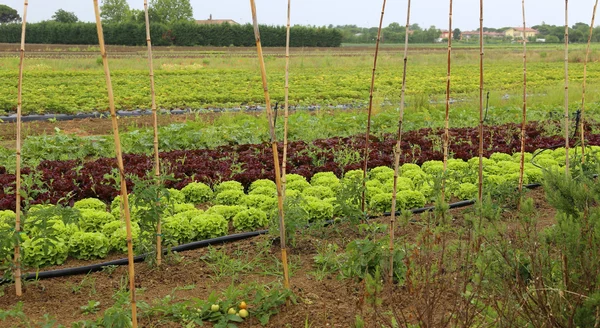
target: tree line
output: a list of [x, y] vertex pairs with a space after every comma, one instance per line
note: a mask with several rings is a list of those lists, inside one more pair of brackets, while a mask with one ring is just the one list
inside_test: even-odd
[[[151, 35], [154, 46], [255, 46], [254, 27], [250, 24], [241, 25], [229, 24], [202, 25], [195, 22], [189, 0], [151, 0], [149, 9]], [[96, 28], [94, 23], [80, 21], [74, 13], [59, 9], [50, 20], [27, 24], [26, 43], [43, 44], [80, 44], [85, 45], [98, 43]], [[146, 41], [144, 11], [130, 8], [126, 0], [102, 0], [101, 10], [106, 44], [132, 46], [145, 45]], [[325, 27], [293, 26], [290, 32], [291, 36], [290, 45], [294, 47], [339, 47], [342, 42], [342, 35], [338, 30]], [[4, 5], [0, 5], [0, 43], [19, 43], [21, 34], [20, 18], [16, 10]], [[260, 25], [262, 44], [268, 47], [283, 47], [286, 42], [286, 28], [282, 26], [272, 26]]]

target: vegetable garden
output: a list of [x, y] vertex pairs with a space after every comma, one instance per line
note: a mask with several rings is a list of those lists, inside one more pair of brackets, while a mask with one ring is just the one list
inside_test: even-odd
[[[380, 49], [379, 36], [374, 57], [290, 52], [290, 8], [284, 63], [263, 54], [254, 0], [250, 0], [259, 62], [243, 56], [206, 55], [202, 61], [222, 61], [212, 67], [183, 61], [174, 68], [160, 57], [154, 62], [149, 26], [147, 32], [147, 60], [115, 59], [122, 66], [137, 66], [111, 72], [95, 0], [100, 57], [94, 67], [51, 71], [63, 64], [40, 58], [38, 72], [25, 56], [26, 0], [18, 75], [11, 59], [0, 59], [0, 70], [7, 92], [0, 93], [0, 109], [9, 115], [16, 111], [16, 123], [1, 123], [15, 130], [0, 149], [0, 308], [0, 326], [89, 327], [195, 327], [207, 324], [216, 327], [324, 327], [440, 327], [455, 326], [596, 327], [600, 321], [600, 252], [600, 192], [597, 175], [600, 170], [600, 127], [597, 95], [598, 71], [589, 45], [569, 60], [567, 36], [564, 78], [559, 70], [557, 49], [542, 48], [529, 52], [523, 42], [522, 65], [511, 55], [504, 66], [492, 62], [507, 55], [504, 49], [474, 53], [453, 53], [451, 39], [445, 53], [424, 54], [413, 61], [424, 70], [413, 69], [407, 41], [402, 58]], [[56, 119], [52, 135], [21, 122], [23, 114], [90, 112], [108, 108], [112, 124], [100, 133], [68, 133]], [[149, 128], [130, 127], [115, 111], [150, 107]], [[195, 111], [181, 123], [159, 111], [185, 107]], [[205, 109], [234, 109], [240, 113], [207, 113]], [[243, 111], [244, 106], [264, 108], [264, 113]], [[483, 81], [493, 96], [487, 107]], [[558, 83], [564, 84], [565, 96], [556, 96]], [[452, 0], [449, 24], [452, 31]], [[273, 106], [270, 98], [282, 100]]]

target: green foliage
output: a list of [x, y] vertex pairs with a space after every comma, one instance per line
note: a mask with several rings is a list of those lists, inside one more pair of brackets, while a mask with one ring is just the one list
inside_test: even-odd
[[308, 215], [308, 221], [312, 222], [316, 222], [329, 220], [333, 218], [334, 211], [334, 207], [331, 203], [324, 200], [321, 200], [315, 197], [306, 196], [302, 205], [302, 207]]
[[458, 189], [454, 194], [454, 196], [462, 200], [468, 200], [473, 199], [477, 196], [478, 192], [478, 186], [472, 183], [464, 183], [460, 184]]
[[333, 190], [336, 190], [340, 185], [340, 181], [335, 175], [333, 172], [319, 172], [315, 174], [312, 176], [310, 183], [313, 187], [317, 186], [321, 186], [329, 188]]
[[163, 218], [162, 231], [165, 244], [172, 246], [192, 241], [197, 234], [197, 233], [193, 228], [191, 222], [196, 217], [203, 215], [203, 211], [197, 210], [188, 211], [176, 214], [176, 215]]
[[193, 10], [189, 0], [151, 0], [150, 3], [152, 21], [169, 24], [171, 24], [182, 21], [193, 21]]
[[79, 223], [82, 230], [88, 232], [100, 231], [105, 224], [110, 222], [114, 220], [114, 216], [112, 214], [105, 211], [90, 209], [80, 209], [81, 217]]
[[306, 197], [314, 197], [322, 200], [323, 199], [335, 197], [335, 193], [332, 189], [332, 188], [324, 186], [312, 186], [303, 190], [302, 194]]
[[16, 10], [6, 5], [2, 4], [0, 4], [0, 24], [16, 22], [20, 22], [21, 18]]
[[109, 239], [103, 234], [99, 232], [76, 232], [70, 237], [68, 244], [70, 254], [77, 259], [87, 260], [106, 257], [109, 250]]
[[188, 203], [176, 203], [171, 207], [167, 208], [166, 212], [164, 212], [168, 215], [173, 215], [184, 212], [196, 210], [196, 208], [194, 204]]
[[402, 190], [397, 192], [397, 204], [398, 202], [397, 209], [410, 209], [421, 208], [426, 204], [426, 200], [424, 196], [420, 191], [408, 190]]
[[112, 23], [122, 23], [127, 21], [131, 19], [131, 8], [126, 0], [102, 0], [102, 3], [100, 7], [102, 21], [109, 24]]
[[371, 201], [370, 199], [369, 207], [373, 212], [378, 213], [382, 213], [389, 212], [391, 211], [392, 193], [383, 193], [379, 194], [376, 194], [371, 196]]
[[0, 211], [0, 223], [3, 223], [8, 224], [14, 222], [16, 219], [16, 215], [14, 211], [10, 210], [4, 210]]
[[73, 206], [73, 208], [80, 209], [80, 210], [84, 209], [88, 209], [100, 211], [106, 211], [106, 204], [100, 200], [95, 198], [87, 198], [75, 202]]
[[259, 209], [249, 208], [238, 213], [232, 219], [233, 223], [233, 227], [238, 231], [253, 231], [267, 226], [269, 222], [267, 215], [265, 212]]
[[[343, 276], [348, 278], [353, 277], [364, 279], [366, 274], [374, 275], [376, 271], [384, 269], [389, 269], [389, 260], [390, 256], [389, 249], [389, 242], [385, 238], [376, 240], [367, 239], [358, 239], [351, 242], [347, 245], [345, 254], [346, 260], [342, 263], [341, 270]], [[395, 246], [393, 255], [394, 259], [394, 266], [393, 270], [395, 280], [399, 281], [403, 281], [406, 272], [406, 268], [404, 262], [404, 251], [400, 248]]]
[[297, 180], [288, 181], [286, 184], [286, 190], [295, 190], [301, 192], [310, 187], [312, 186], [304, 179], [295, 179]]
[[277, 208], [277, 198], [269, 196], [252, 194], [246, 196], [241, 200], [242, 204], [250, 208], [257, 208], [268, 214], [274, 212]]
[[244, 189], [241, 183], [237, 181], [232, 180], [230, 181], [225, 181], [220, 183], [215, 186], [214, 187], [215, 193], [219, 193], [232, 190], [244, 192]]
[[262, 188], [266, 188], [271, 189], [276, 191], [276, 184], [272, 180], [264, 179], [258, 179], [251, 183], [249, 189], [249, 193], [252, 193], [255, 189]]
[[231, 221], [236, 214], [241, 211], [245, 209], [246, 209], [246, 207], [239, 205], [215, 205], [207, 209], [205, 213], [208, 214], [216, 214], [220, 215], [226, 219], [226, 220]]
[[191, 182], [183, 188], [181, 190], [185, 197], [185, 201], [195, 204], [201, 204], [206, 202], [212, 199], [213, 195], [211, 188], [207, 185], [203, 183], [199, 182]]
[[242, 203], [244, 198], [247, 197], [244, 192], [237, 189], [229, 189], [231, 190], [226, 190], [219, 192], [215, 198], [214, 203], [220, 205], [236, 205]]
[[169, 188], [167, 189], [169, 196], [170, 200], [175, 204], [179, 204], [187, 202], [186, 201], [186, 195], [181, 191], [173, 188]]
[[67, 258], [69, 253], [69, 249], [63, 240], [55, 239], [31, 238], [25, 237], [22, 244], [23, 258], [23, 264], [29, 267], [36, 268], [53, 265], [61, 265]]
[[[110, 250], [112, 250], [124, 253], [128, 252], [126, 227], [125, 227], [124, 223], [121, 223], [121, 226], [114, 230], [110, 235], [105, 235], [109, 237], [109, 242]], [[138, 224], [132, 222], [132, 235], [133, 245], [137, 245], [139, 241], [141, 232]], [[108, 230], [105, 224], [104, 230]]]
[[196, 216], [190, 220], [191, 227], [196, 234], [194, 238], [197, 240], [202, 240], [207, 239], [214, 238], [226, 235], [228, 231], [228, 221], [222, 216], [218, 214], [207, 214], [206, 213]]
[[277, 197], [277, 191], [275, 187], [257, 187], [249, 192], [248, 194], [251, 195], [263, 195], [271, 197]]
[[52, 20], [59, 23], [70, 24], [77, 23], [79, 20], [75, 13], [66, 11], [62, 9], [58, 9], [52, 17]]

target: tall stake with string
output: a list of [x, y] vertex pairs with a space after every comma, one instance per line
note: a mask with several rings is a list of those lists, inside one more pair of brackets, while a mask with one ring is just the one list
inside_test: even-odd
[[484, 59], [483, 36], [483, 0], [480, 0], [480, 29], [479, 34], [480, 64], [479, 99], [479, 170], [478, 193], [478, 200], [481, 204], [483, 193], [483, 127], [484, 119], [483, 102], [484, 74]]
[[363, 169], [363, 188], [361, 202], [361, 210], [365, 213], [365, 193], [367, 168], [369, 156], [369, 140], [371, 124], [372, 109], [374, 92], [375, 78], [379, 48], [381, 38], [381, 34], [384, 15], [385, 12], [386, 0], [383, 0], [382, 8], [378, 30], [377, 36], [376, 43], [370, 88], [368, 110], [367, 123], [365, 143], [364, 160]]
[[274, 162], [275, 177], [277, 190], [280, 232], [280, 238], [284, 276], [284, 286], [289, 289], [289, 272], [287, 258], [286, 240], [285, 225], [283, 203], [283, 197], [279, 159], [274, 125], [273, 114], [267, 80], [265, 64], [262, 49], [260, 34], [257, 17], [255, 2], [254, 0], [250, 0], [256, 45], [261, 73], [263, 88], [266, 104], [266, 110], [268, 119]]
[[288, 128], [289, 106], [289, 67], [290, 51], [289, 53], [290, 45], [290, 36], [291, 14], [291, 0], [288, 0], [287, 13], [286, 41], [286, 54], [285, 75], [284, 98], [284, 126], [282, 168], [282, 189], [285, 195], [286, 181], [287, 183], [286, 172], [287, 155], [288, 141]]
[[404, 117], [406, 83], [408, 52], [408, 45], [410, 21], [410, 16], [411, 0], [408, 0], [407, 11], [407, 18], [405, 32], [404, 57], [403, 62], [402, 89], [401, 87], [400, 108], [397, 139], [394, 151], [394, 172], [392, 198], [390, 222], [390, 228], [389, 232], [390, 236], [389, 249], [390, 249], [389, 270], [389, 282], [393, 283], [394, 250], [395, 228], [397, 197], [397, 182], [399, 175], [399, 165], [401, 153], [402, 132]]
[[565, 154], [566, 158], [565, 165], [565, 170], [568, 175], [570, 162], [569, 155], [569, 115], [569, 97], [568, 93], [569, 89], [569, 70], [568, 72], [569, 65], [568, 60], [569, 56], [568, 52], [569, 48], [568, 43], [569, 37], [568, 14], [568, 0], [565, 0], [565, 35], [564, 39], [565, 43], [564, 66], [565, 74], [565, 84], [564, 89], [565, 99], [564, 104], [565, 108], [564, 117], [565, 148]]
[[[148, 1], [144, 0], [145, 21], [146, 27], [146, 37], [148, 52], [149, 73], [150, 81], [151, 102], [152, 118], [153, 120], [154, 136], [153, 144], [154, 148], [155, 172], [156, 183], [160, 185], [160, 169], [159, 154], [158, 131], [157, 109], [155, 93], [154, 73], [153, 64], [152, 45], [151, 40], [149, 14]], [[162, 250], [161, 219], [159, 213], [156, 229], [156, 255], [157, 265], [161, 265], [162, 259]]]
[[585, 125], [584, 121], [585, 103], [586, 88], [587, 74], [587, 65], [589, 60], [590, 48], [593, 31], [595, 20], [596, 11], [597, 11], [598, 0], [596, 0], [593, 10], [586, 51], [586, 55], [584, 63], [584, 71], [582, 89], [582, 102], [580, 114], [580, 135], [582, 155], [582, 162], [586, 161], [585, 160], [585, 131], [584, 133]]
[[16, 184], [15, 188], [16, 200], [16, 205], [15, 214], [16, 212], [15, 229], [14, 266], [14, 274], [16, 294], [18, 296], [22, 296], [21, 264], [20, 251], [21, 213], [21, 144], [21, 128], [22, 106], [22, 87], [24, 64], [25, 43], [27, 10], [28, 6], [28, 0], [25, 0], [22, 22], [22, 28], [20, 50], [20, 56], [18, 82], [17, 107], [16, 145], [16, 169], [15, 173], [16, 177]]
[[[525, 146], [525, 131], [527, 119], [527, 51], [526, 53], [527, 45], [526, 47], [527, 40], [526, 35], [525, 4], [525, 0], [522, 0], [523, 31], [523, 97], [522, 113], [521, 136], [521, 143], [520, 164], [519, 185], [518, 189], [519, 195], [522, 193], [524, 181]], [[521, 203], [521, 197], [519, 197], [518, 204], [518, 209], [520, 209]]]
[[[447, 71], [446, 88], [445, 111], [444, 131], [443, 144], [443, 174], [441, 196], [442, 200], [445, 200], [445, 183], [447, 167], [448, 156], [449, 150], [449, 121], [450, 99], [451, 70], [451, 61], [452, 41], [452, 37], [449, 35], [448, 42], [447, 51]], [[453, 32], [452, 31], [453, 0], [451, 0], [449, 2], [449, 34]]]
[[115, 150], [118, 168], [120, 176], [121, 196], [126, 226], [127, 243], [128, 253], [128, 268], [129, 288], [131, 301], [132, 321], [133, 328], [137, 328], [137, 316], [135, 286], [135, 275], [132, 237], [131, 222], [125, 174], [120, 140], [112, 84], [105, 45], [102, 25], [100, 17], [100, 12], [98, 4], [98, 0], [93, 0], [95, 13], [96, 23], [100, 49], [104, 70], [107, 88], [110, 112], [114, 137]]

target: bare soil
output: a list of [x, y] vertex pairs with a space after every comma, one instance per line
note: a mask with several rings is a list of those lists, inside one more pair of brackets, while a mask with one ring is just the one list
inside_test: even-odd
[[[340, 252], [353, 239], [365, 237], [348, 224], [342, 223], [321, 229], [300, 234], [296, 246], [288, 249], [291, 268], [291, 287], [298, 303], [280, 307], [280, 312], [272, 317], [267, 327], [305, 327], [306, 321], [313, 327], [351, 327], [364, 299], [364, 284], [353, 279], [339, 280], [335, 275], [319, 280], [310, 272], [315, 271], [314, 258], [322, 244], [335, 243], [340, 246]], [[27, 282], [23, 297], [15, 297], [13, 285], [0, 286], [0, 308], [8, 309], [23, 301], [25, 315], [33, 319], [41, 319], [44, 314], [52, 314], [60, 323], [68, 325], [76, 321], [95, 318], [99, 314], [83, 315], [79, 308], [90, 300], [100, 301], [100, 314], [113, 304], [112, 295], [126, 284], [127, 267], [119, 267], [113, 272], [98, 272], [83, 276], [74, 276]], [[144, 291], [138, 294], [139, 299], [148, 303], [171, 294], [180, 299], [200, 298], [205, 300], [212, 291], [222, 291], [230, 285], [253, 282], [264, 284], [282, 280], [280, 275], [275, 276], [261, 272], [242, 272], [238, 276], [215, 279], [215, 274], [202, 259], [207, 253], [208, 249], [199, 249], [180, 253], [179, 261], [172, 258], [159, 268], [142, 263], [136, 264], [136, 286]], [[272, 240], [273, 236], [266, 235], [216, 247], [234, 257], [250, 259], [265, 250], [265, 242]], [[555, 212], [545, 201], [544, 192], [539, 188], [528, 193], [534, 200], [540, 219], [538, 223], [540, 229], [553, 224]], [[276, 242], [266, 250], [263, 261], [274, 268], [281, 255]], [[140, 318], [140, 327], [179, 327], [179, 324], [161, 322], [156, 318]], [[415, 221], [403, 233], [415, 238], [423, 223], [423, 217], [415, 217]], [[464, 214], [472, 209], [452, 209], [453, 224], [462, 225]], [[399, 286], [395, 291], [397, 299], [410, 300], [416, 296]], [[262, 327], [254, 317], [243, 323], [239, 327]], [[513, 211], [505, 211], [502, 219], [510, 223], [514, 221]], [[89, 262], [70, 260], [63, 267], [75, 267]], [[0, 327], [14, 327], [14, 323], [0, 321]], [[374, 222], [387, 223], [389, 218], [383, 217]], [[110, 258], [123, 257], [123, 254], [113, 254]], [[449, 298], [444, 295], [444, 302], [450, 302]], [[248, 304], [251, 311], [254, 304]]]

